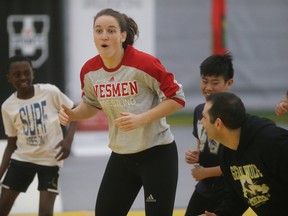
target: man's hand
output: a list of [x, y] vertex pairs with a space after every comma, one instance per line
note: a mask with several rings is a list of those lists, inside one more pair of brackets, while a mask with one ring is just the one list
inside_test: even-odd
[[218, 216], [216, 214], [211, 212], [205, 211], [205, 213], [198, 216]]

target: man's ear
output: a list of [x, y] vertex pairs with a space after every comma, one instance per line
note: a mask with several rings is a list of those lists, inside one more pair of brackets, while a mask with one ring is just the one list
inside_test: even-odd
[[215, 123], [215, 128], [216, 126], [217, 130], [221, 130], [222, 129], [224, 125], [221, 119], [220, 118], [216, 118]]

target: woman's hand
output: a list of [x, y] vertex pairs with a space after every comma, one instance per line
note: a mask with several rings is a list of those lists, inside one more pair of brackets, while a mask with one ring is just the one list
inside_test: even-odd
[[142, 116], [131, 113], [125, 112], [120, 113], [121, 116], [118, 118], [114, 120], [114, 122], [118, 128], [119, 128], [124, 131], [130, 131], [139, 127], [143, 125], [144, 125], [144, 123], [141, 119], [141, 117]]
[[59, 116], [59, 120], [61, 124], [61, 125], [66, 126], [70, 123], [71, 119], [70, 120], [70, 116], [72, 112], [72, 110], [64, 105], [63, 103], [61, 106], [61, 108], [58, 115]]

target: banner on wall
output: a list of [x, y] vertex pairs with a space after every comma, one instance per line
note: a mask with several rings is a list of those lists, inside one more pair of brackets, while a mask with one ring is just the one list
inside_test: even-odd
[[49, 44], [48, 37], [50, 26], [50, 18], [47, 14], [37, 15], [32, 14], [28, 15], [16, 15], [12, 14], [7, 17], [7, 29], [9, 37], [9, 56], [18, 55], [24, 55], [30, 58], [32, 62], [34, 68], [38, 68], [42, 66], [46, 62], [49, 55]]
[[[34, 83], [49, 83], [57, 85], [60, 89], [64, 91], [64, 47], [63, 40], [64, 36], [63, 25], [63, 0], [52, 1], [48, 0], [4, 0], [0, 2], [0, 57], [1, 61], [0, 68], [1, 73], [0, 98], [1, 105], [15, 90], [6, 80], [7, 66], [7, 59], [14, 55], [25, 55], [31, 59], [35, 73]], [[6, 138], [3, 127], [2, 114], [0, 117], [0, 139]]]

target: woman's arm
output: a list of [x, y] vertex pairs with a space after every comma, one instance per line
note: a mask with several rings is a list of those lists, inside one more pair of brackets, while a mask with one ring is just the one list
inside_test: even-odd
[[95, 115], [96, 115], [99, 110], [95, 107], [87, 103], [83, 102], [81, 102], [76, 108], [72, 109], [69, 108], [64, 105], [61, 105], [61, 109], [59, 112], [59, 119], [61, 124], [65, 126], [67, 126], [70, 122], [74, 121], [78, 121], [82, 120], [87, 119]]
[[148, 124], [162, 118], [172, 114], [183, 107], [182, 105], [172, 99], [168, 99], [158, 104], [158, 105], [151, 109], [143, 113], [137, 114], [129, 113], [125, 112], [121, 113], [121, 117], [118, 118], [114, 120], [114, 123], [121, 129], [127, 131], [140, 127], [146, 124]]
[[159, 119], [170, 115], [179, 110], [183, 108], [183, 106], [174, 100], [172, 99], [168, 99], [163, 101], [153, 108], [144, 113], [140, 114], [143, 120], [144, 125], [145, 124], [148, 124], [155, 121]]

